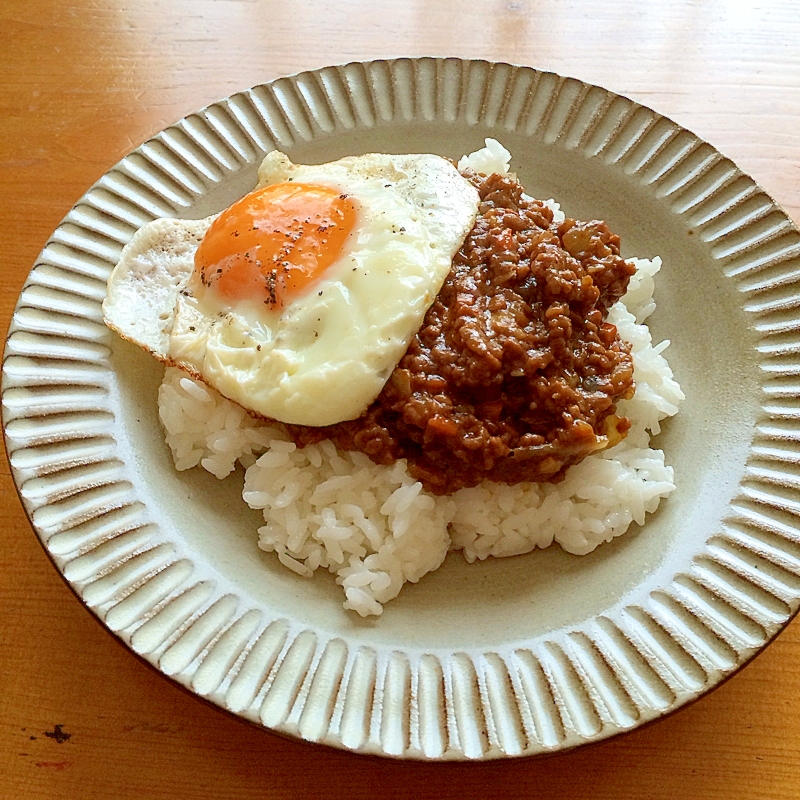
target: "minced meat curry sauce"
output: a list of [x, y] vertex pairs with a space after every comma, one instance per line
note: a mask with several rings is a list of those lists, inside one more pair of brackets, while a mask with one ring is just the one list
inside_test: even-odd
[[406, 458], [410, 474], [435, 494], [450, 493], [486, 479], [511, 483], [560, 479], [567, 467], [620, 440], [631, 424], [616, 415], [616, 401], [634, 395], [631, 349], [606, 319], [608, 308], [624, 294], [634, 267], [619, 256], [619, 239], [602, 221], [553, 223], [553, 211], [541, 202], [524, 197], [522, 188], [512, 175], [464, 173], [481, 194], [477, 221], [453, 261], [452, 268], [421, 326], [380, 395], [360, 418], [321, 428], [287, 426], [300, 446], [328, 438], [344, 449], [361, 451], [380, 465]]

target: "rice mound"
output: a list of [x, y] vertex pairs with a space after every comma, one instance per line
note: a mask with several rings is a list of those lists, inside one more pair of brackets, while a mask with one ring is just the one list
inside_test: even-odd
[[[645, 321], [655, 308], [652, 280], [661, 267], [660, 259], [631, 259], [637, 268], [625, 296], [609, 310], [609, 320], [632, 348], [636, 392], [632, 399], [618, 404], [618, 411], [633, 424], [625, 440], [570, 467], [561, 483], [507, 485], [489, 482], [444, 497], [434, 496], [409, 476], [404, 459], [391, 466], [377, 466], [363, 453], [339, 451], [330, 440], [298, 449], [280, 424], [255, 421], [240, 407], [177, 368], [168, 368], [158, 394], [159, 415], [178, 471], [200, 466], [223, 480], [241, 464], [245, 469], [242, 497], [251, 508], [262, 510], [265, 522], [258, 530], [258, 545], [300, 576], [309, 577], [320, 567], [334, 573], [345, 594], [344, 607], [365, 616], [382, 614], [382, 605], [397, 596], [405, 582], [414, 582], [439, 567], [450, 550], [460, 550], [468, 561], [522, 554], [557, 543], [566, 551], [580, 556], [624, 533], [633, 521], [640, 525], [675, 488], [672, 468], [665, 464], [663, 452], [649, 447], [650, 435], [660, 432], [660, 421], [677, 413], [683, 394], [663, 354], [669, 341], [654, 346]], [[508, 150], [489, 139], [486, 147], [458, 163], [460, 167], [478, 164], [480, 171], [508, 171]], [[547, 201], [560, 221], [564, 217], [556, 203]]]
[[365, 616], [381, 614], [383, 604], [397, 596], [406, 581], [413, 582], [440, 566], [449, 550], [461, 550], [468, 561], [521, 554], [556, 542], [567, 551], [581, 556], [626, 531], [632, 522], [641, 523], [675, 487], [672, 468], [665, 464], [663, 452], [649, 447], [650, 434], [658, 434], [661, 420], [676, 413], [683, 394], [662, 354], [669, 341], [653, 346], [649, 329], [642, 323], [653, 310], [653, 277], [662, 266], [659, 260], [632, 259], [638, 268], [623, 299], [609, 310], [609, 319], [632, 346], [636, 392], [632, 399], [618, 404], [619, 411], [633, 421], [627, 437], [614, 448], [591, 456], [569, 469], [561, 483], [507, 485], [489, 482], [442, 498], [431, 494], [410, 477], [402, 460], [389, 467], [376, 465], [363, 453], [339, 451], [330, 440], [298, 449], [280, 425], [255, 421], [240, 407], [177, 368], [168, 368], [158, 394], [159, 413], [177, 470], [200, 466], [223, 480], [240, 464], [246, 468], [242, 497], [249, 507], [263, 511], [265, 523], [258, 531], [260, 549], [276, 553], [281, 563], [301, 576], [310, 577], [319, 567], [334, 573], [346, 596], [344, 607]]

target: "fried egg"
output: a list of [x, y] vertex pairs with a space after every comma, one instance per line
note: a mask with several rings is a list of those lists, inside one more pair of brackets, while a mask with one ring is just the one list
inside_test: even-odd
[[181, 367], [253, 413], [288, 423], [322, 426], [359, 417], [376, 398], [419, 327], [450, 269], [452, 258], [477, 219], [478, 193], [450, 162], [437, 156], [369, 154], [320, 165], [294, 165], [285, 154], [275, 151], [266, 156], [259, 169], [258, 187], [219, 215], [198, 221], [159, 218], [136, 232], [109, 279], [103, 313], [107, 325], [166, 363]]

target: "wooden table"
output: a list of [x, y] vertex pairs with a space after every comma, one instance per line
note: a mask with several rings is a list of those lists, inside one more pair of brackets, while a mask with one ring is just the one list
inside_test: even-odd
[[[231, 92], [290, 72], [344, 61], [396, 55], [447, 55], [504, 60], [552, 70], [599, 84], [656, 108], [707, 139], [754, 177], [798, 221], [800, 215], [800, 16], [792, 0], [758, 4], [719, 0], [596, 3], [585, 0], [492, 0], [468, 4], [445, 0], [343, 0], [339, 3], [308, 0], [173, 0], [5, 0], [0, 7], [0, 249], [4, 277], [0, 298], [5, 328], [26, 275], [50, 233], [80, 195], [130, 149], [184, 115]], [[125, 650], [75, 599], [44, 554], [26, 520], [4, 461], [0, 493], [0, 797], [13, 799], [375, 797], [396, 796], [626, 798], [797, 798], [800, 794], [800, 622], [794, 622], [759, 657], [715, 692], [662, 721], [601, 744], [554, 757], [479, 764], [418, 764], [368, 758], [279, 738], [231, 717], [178, 688]]]

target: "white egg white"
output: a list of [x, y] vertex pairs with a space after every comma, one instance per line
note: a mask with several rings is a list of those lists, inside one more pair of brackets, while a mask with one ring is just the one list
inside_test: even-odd
[[450, 269], [452, 258], [474, 223], [478, 205], [478, 193], [447, 160], [437, 156], [369, 154], [320, 165], [294, 165], [282, 152], [268, 153], [259, 170], [259, 187], [290, 180], [335, 188], [357, 200], [359, 218], [338, 259], [309, 291], [279, 309], [223, 308], [205, 296], [202, 301], [187, 291], [196, 249], [212, 221], [157, 220], [141, 228], [126, 247], [108, 283], [108, 294], [103, 306], [106, 324], [165, 362], [184, 368], [251, 412], [288, 423], [323, 426], [360, 416], [378, 394], [415, 334]]

